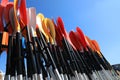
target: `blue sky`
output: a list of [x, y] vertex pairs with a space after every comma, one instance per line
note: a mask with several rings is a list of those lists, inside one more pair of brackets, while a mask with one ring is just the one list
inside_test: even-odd
[[[82, 29], [84, 33], [92, 39], [93, 39], [97, 40], [100, 46], [101, 50], [101, 51], [106, 58], [111, 64], [115, 64], [120, 63], [120, 52], [119, 54], [120, 46], [120, 9], [120, 0], [27, 0], [27, 7], [36, 7], [37, 11], [37, 13], [43, 13], [45, 17], [52, 18], [56, 19], [58, 16], [61, 16], [64, 22], [66, 30], [69, 32], [71, 30], [75, 30], [76, 26], [78, 26]], [[1, 61], [0, 67], [4, 72], [5, 70], [5, 62], [6, 56], [4, 52], [0, 58], [0, 63]]]

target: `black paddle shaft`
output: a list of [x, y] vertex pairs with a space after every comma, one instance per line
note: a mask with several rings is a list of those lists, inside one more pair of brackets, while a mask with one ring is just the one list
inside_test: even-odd
[[11, 59], [12, 47], [12, 36], [9, 36], [8, 47], [7, 57], [6, 70], [6, 75], [10, 75], [11, 65]]
[[48, 46], [52, 54], [52, 56], [54, 60], [58, 70], [60, 73], [61, 74], [62, 73], [63, 75], [63, 72], [60, 62], [58, 58], [58, 54], [57, 53], [55, 44], [52, 44], [48, 43]]
[[[57, 69], [54, 59], [53, 60], [52, 55], [50, 51], [46, 42], [42, 33], [40, 33], [42, 32], [37, 29], [38, 34], [39, 33], [42, 44], [42, 46], [44, 50], [44, 51], [46, 54], [48, 59], [45, 60], [51, 60], [50, 61], [52, 65], [53, 69]], [[48, 61], [45, 62], [49, 64]], [[44, 55], [44, 54], [43, 53], [43, 55]], [[45, 56], [44, 57], [45, 59]], [[48, 66], [49, 66], [49, 65], [48, 64]]]
[[23, 74], [22, 73], [22, 56], [21, 52], [22, 48], [22, 37], [19, 31], [18, 33], [17, 31], [16, 36], [16, 58], [17, 64], [16, 62], [17, 70], [17, 75]]
[[36, 38], [38, 37], [32, 37], [33, 48], [33, 52], [35, 56], [35, 60], [37, 69], [37, 73], [40, 74], [41, 74], [41, 67], [39, 63], [38, 55], [40, 54], [38, 50], [37, 45]]
[[[26, 25], [26, 29], [27, 41], [27, 61], [31, 63], [31, 65], [32, 73], [30, 74], [34, 74], [37, 73], [36, 62], [35, 64], [35, 59], [32, 49], [33, 46], [30, 40], [30, 36], [28, 31], [28, 27]], [[28, 62], [28, 64], [29, 64], [29, 63]], [[29, 66], [28, 65], [28, 67], [29, 67]]]

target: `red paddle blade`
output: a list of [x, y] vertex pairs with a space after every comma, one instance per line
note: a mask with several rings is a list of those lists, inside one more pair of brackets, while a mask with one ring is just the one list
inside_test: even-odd
[[13, 6], [13, 2], [9, 2], [6, 6], [5, 8], [4, 6], [4, 15], [3, 15], [5, 19], [6, 23], [8, 23], [10, 21], [9, 16], [10, 7], [11, 9]]
[[63, 21], [61, 17], [58, 17], [57, 20], [57, 25], [60, 29], [62, 33], [66, 38], [67, 34], [66, 36], [66, 30], [65, 30]]
[[74, 46], [73, 48], [76, 50], [76, 49], [80, 51], [82, 50], [81, 45], [78, 39], [73, 31], [70, 31], [69, 35], [70, 39]]
[[55, 27], [56, 35], [55, 39], [57, 44], [61, 47], [62, 47], [62, 35], [60, 30], [56, 25]]
[[3, 13], [3, 6], [0, 5], [0, 32], [4, 30], [2, 19]]
[[[20, 9], [20, 26], [22, 30], [26, 25], [27, 27], [28, 22], [27, 19], [28, 21], [27, 17], [27, 13], [26, 4], [26, 0], [21, 0], [20, 6], [19, 11]], [[26, 35], [26, 30], [22, 31], [22, 33], [25, 37]]]
[[66, 37], [65, 37], [71, 46], [75, 49], [75, 47], [71, 41], [68, 33], [66, 31]]
[[60, 32], [59, 35], [61, 33], [63, 38], [64, 36], [70, 44], [74, 47], [71, 41], [70, 40], [69, 36], [67, 32], [64, 27], [64, 24], [61, 17], [58, 17], [56, 23], [57, 21], [57, 25]]
[[7, 27], [8, 27], [8, 32], [11, 34], [13, 31], [12, 27], [10, 21], [9, 14], [10, 8], [14, 7], [13, 6], [13, 3], [11, 2], [7, 2], [9, 3], [5, 6], [7, 7], [4, 7], [4, 13], [3, 11], [4, 14], [3, 15], [6, 22], [6, 24], [10, 23]]
[[12, 33], [15, 33], [15, 21], [13, 20], [14, 16], [13, 8], [14, 7], [10, 8], [9, 13], [9, 17], [10, 21], [13, 31]]
[[6, 4], [7, 4], [9, 0], [1, 0], [1, 4], [2, 6], [6, 6]]
[[26, 6], [26, 0], [21, 0], [20, 6], [19, 10], [20, 8], [20, 18], [26, 26], [27, 24], [27, 19]]
[[56, 19], [57, 24], [56, 25], [54, 21], [55, 28], [56, 34], [57, 35], [56, 38], [57, 39], [58, 37], [61, 41], [63, 37], [63, 36], [62, 32], [60, 28], [57, 20]]
[[82, 31], [78, 26], [76, 29], [77, 33], [76, 33], [78, 37], [78, 38], [80, 41], [83, 47], [86, 48], [87, 46], [88, 45], [89, 45], [86, 40], [85, 37], [84, 33]]

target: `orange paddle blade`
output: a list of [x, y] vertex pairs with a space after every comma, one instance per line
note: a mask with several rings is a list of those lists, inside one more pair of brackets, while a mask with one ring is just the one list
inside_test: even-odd
[[91, 40], [92, 44], [94, 45], [99, 56], [102, 57], [102, 55], [100, 51], [100, 49], [96, 40]]
[[95, 48], [92, 43], [89, 37], [87, 36], [85, 36], [86, 39], [90, 45], [89, 46], [94, 52], [95, 50]]
[[100, 51], [100, 47], [97, 41], [96, 40], [92, 40], [93, 43], [97, 50]]
[[6, 33], [4, 30], [2, 40], [2, 45], [6, 45], [7, 47], [8, 43], [8, 39], [9, 35], [7, 31]]

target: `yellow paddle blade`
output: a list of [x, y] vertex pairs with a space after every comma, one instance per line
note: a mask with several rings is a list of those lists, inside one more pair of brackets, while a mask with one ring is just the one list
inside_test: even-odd
[[14, 14], [15, 26], [15, 30], [19, 32], [20, 32], [20, 25], [17, 18], [17, 14], [18, 2], [20, 0], [14, 0]]
[[42, 13], [38, 13], [40, 14], [37, 14], [36, 18], [36, 22], [38, 26], [39, 29], [40, 27], [40, 30], [42, 26], [42, 22], [44, 18], [44, 15]]
[[44, 15], [40, 13], [38, 14], [37, 14], [36, 18], [36, 22], [40, 31], [43, 32], [42, 25], [43, 27], [42, 23], [43, 19], [44, 19]]
[[42, 13], [40, 13], [37, 15], [37, 17], [38, 15], [43, 22], [44, 16]]
[[50, 35], [48, 31], [47, 26], [46, 24], [47, 20], [45, 17], [42, 22], [41, 32], [43, 33], [46, 38], [47, 42], [49, 42], [49, 35]]
[[45, 23], [45, 19], [43, 14], [39, 13], [40, 14], [37, 14], [36, 18], [36, 22], [40, 31], [43, 33], [47, 41], [48, 43], [49, 41], [49, 36], [46, 34], [48, 34], [47, 29]]
[[49, 36], [50, 38], [50, 42], [53, 44], [55, 41], [55, 36], [56, 36], [55, 32], [55, 28], [53, 23], [51, 19], [47, 18], [47, 24], [46, 22], [48, 30], [50, 34]]
[[46, 38], [47, 42], [51, 42], [53, 44], [55, 40], [55, 28], [53, 23], [51, 19], [47, 18], [44, 18], [44, 15], [40, 13], [36, 16], [37, 22], [37, 24], [40, 31], [41, 29], [42, 34], [43, 33]]
[[46, 23], [47, 21], [45, 17], [44, 19], [44, 15], [40, 13], [36, 16], [36, 20], [38, 20], [36, 22], [40, 31], [43, 33], [47, 41], [48, 43], [49, 41], [49, 32], [48, 32]]

